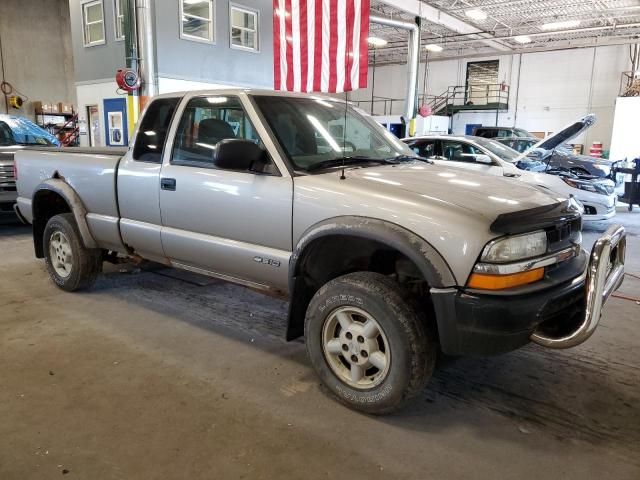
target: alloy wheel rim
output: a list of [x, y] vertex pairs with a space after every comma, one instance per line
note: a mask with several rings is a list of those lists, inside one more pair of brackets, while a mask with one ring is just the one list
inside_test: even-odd
[[363, 390], [374, 388], [383, 382], [388, 375], [391, 361], [391, 353], [388, 341], [379, 323], [370, 314], [359, 308], [350, 306], [337, 308], [329, 314], [325, 320], [322, 335], [322, 343], [325, 359], [333, 372], [341, 381], [356, 389]]
[[51, 235], [49, 245], [50, 260], [57, 275], [63, 278], [68, 277], [71, 273], [73, 267], [72, 258], [72, 251], [70, 243], [67, 237], [61, 231], [56, 231]]

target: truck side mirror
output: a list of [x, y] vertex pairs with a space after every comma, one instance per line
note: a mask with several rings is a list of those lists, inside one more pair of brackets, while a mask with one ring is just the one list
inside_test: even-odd
[[231, 170], [246, 171], [250, 170], [257, 164], [265, 161], [266, 155], [265, 150], [255, 143], [251, 141], [242, 139], [225, 139], [218, 142], [214, 154], [213, 163], [218, 168]]

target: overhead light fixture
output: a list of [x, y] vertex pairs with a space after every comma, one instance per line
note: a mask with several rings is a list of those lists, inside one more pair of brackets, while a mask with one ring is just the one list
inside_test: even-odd
[[472, 9], [465, 11], [465, 15], [470, 18], [474, 20], [481, 21], [486, 19], [487, 17], [487, 13], [479, 9]]
[[540, 28], [543, 30], [554, 30], [574, 28], [580, 25], [580, 20], [566, 20], [568, 21], [563, 21], [547, 23], [541, 25]]
[[439, 45], [435, 44], [429, 44], [425, 46], [425, 49], [431, 52], [437, 52], [435, 53], [441, 52], [443, 51], [443, 47]]
[[524, 35], [520, 35], [513, 37], [513, 40], [517, 42], [517, 43], [524, 44], [531, 43], [532, 40], [531, 37]]
[[388, 42], [385, 39], [373, 36], [371, 36], [367, 38], [367, 42], [371, 45], [375, 47], [381, 47], [386, 46]]

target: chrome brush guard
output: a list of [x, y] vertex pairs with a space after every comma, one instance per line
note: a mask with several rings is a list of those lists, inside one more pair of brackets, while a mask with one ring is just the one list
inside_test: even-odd
[[582, 276], [575, 279], [574, 282], [580, 282], [585, 281], [585, 302], [584, 317], [578, 326], [572, 333], [559, 337], [551, 337], [539, 331], [533, 332], [530, 341], [549, 348], [560, 349], [570, 348], [579, 345], [587, 340], [595, 331], [599, 323], [602, 307], [611, 294], [621, 286], [623, 280], [626, 243], [626, 233], [624, 227], [617, 225], [613, 225], [595, 243], [592, 249], [588, 266]]

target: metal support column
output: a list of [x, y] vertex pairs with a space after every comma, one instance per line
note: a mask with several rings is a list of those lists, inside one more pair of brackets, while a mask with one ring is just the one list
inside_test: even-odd
[[375, 15], [370, 15], [370, 22], [376, 23], [382, 25], [403, 29], [409, 31], [408, 54], [408, 70], [407, 87], [404, 116], [407, 122], [411, 121], [415, 116], [416, 110], [420, 49], [420, 29], [418, 24]]
[[144, 108], [144, 104], [148, 98], [158, 95], [157, 59], [156, 56], [154, 18], [154, 0], [135, 0], [136, 18], [137, 47], [139, 55], [139, 72], [142, 84], [141, 91], [141, 102], [140, 109]]

